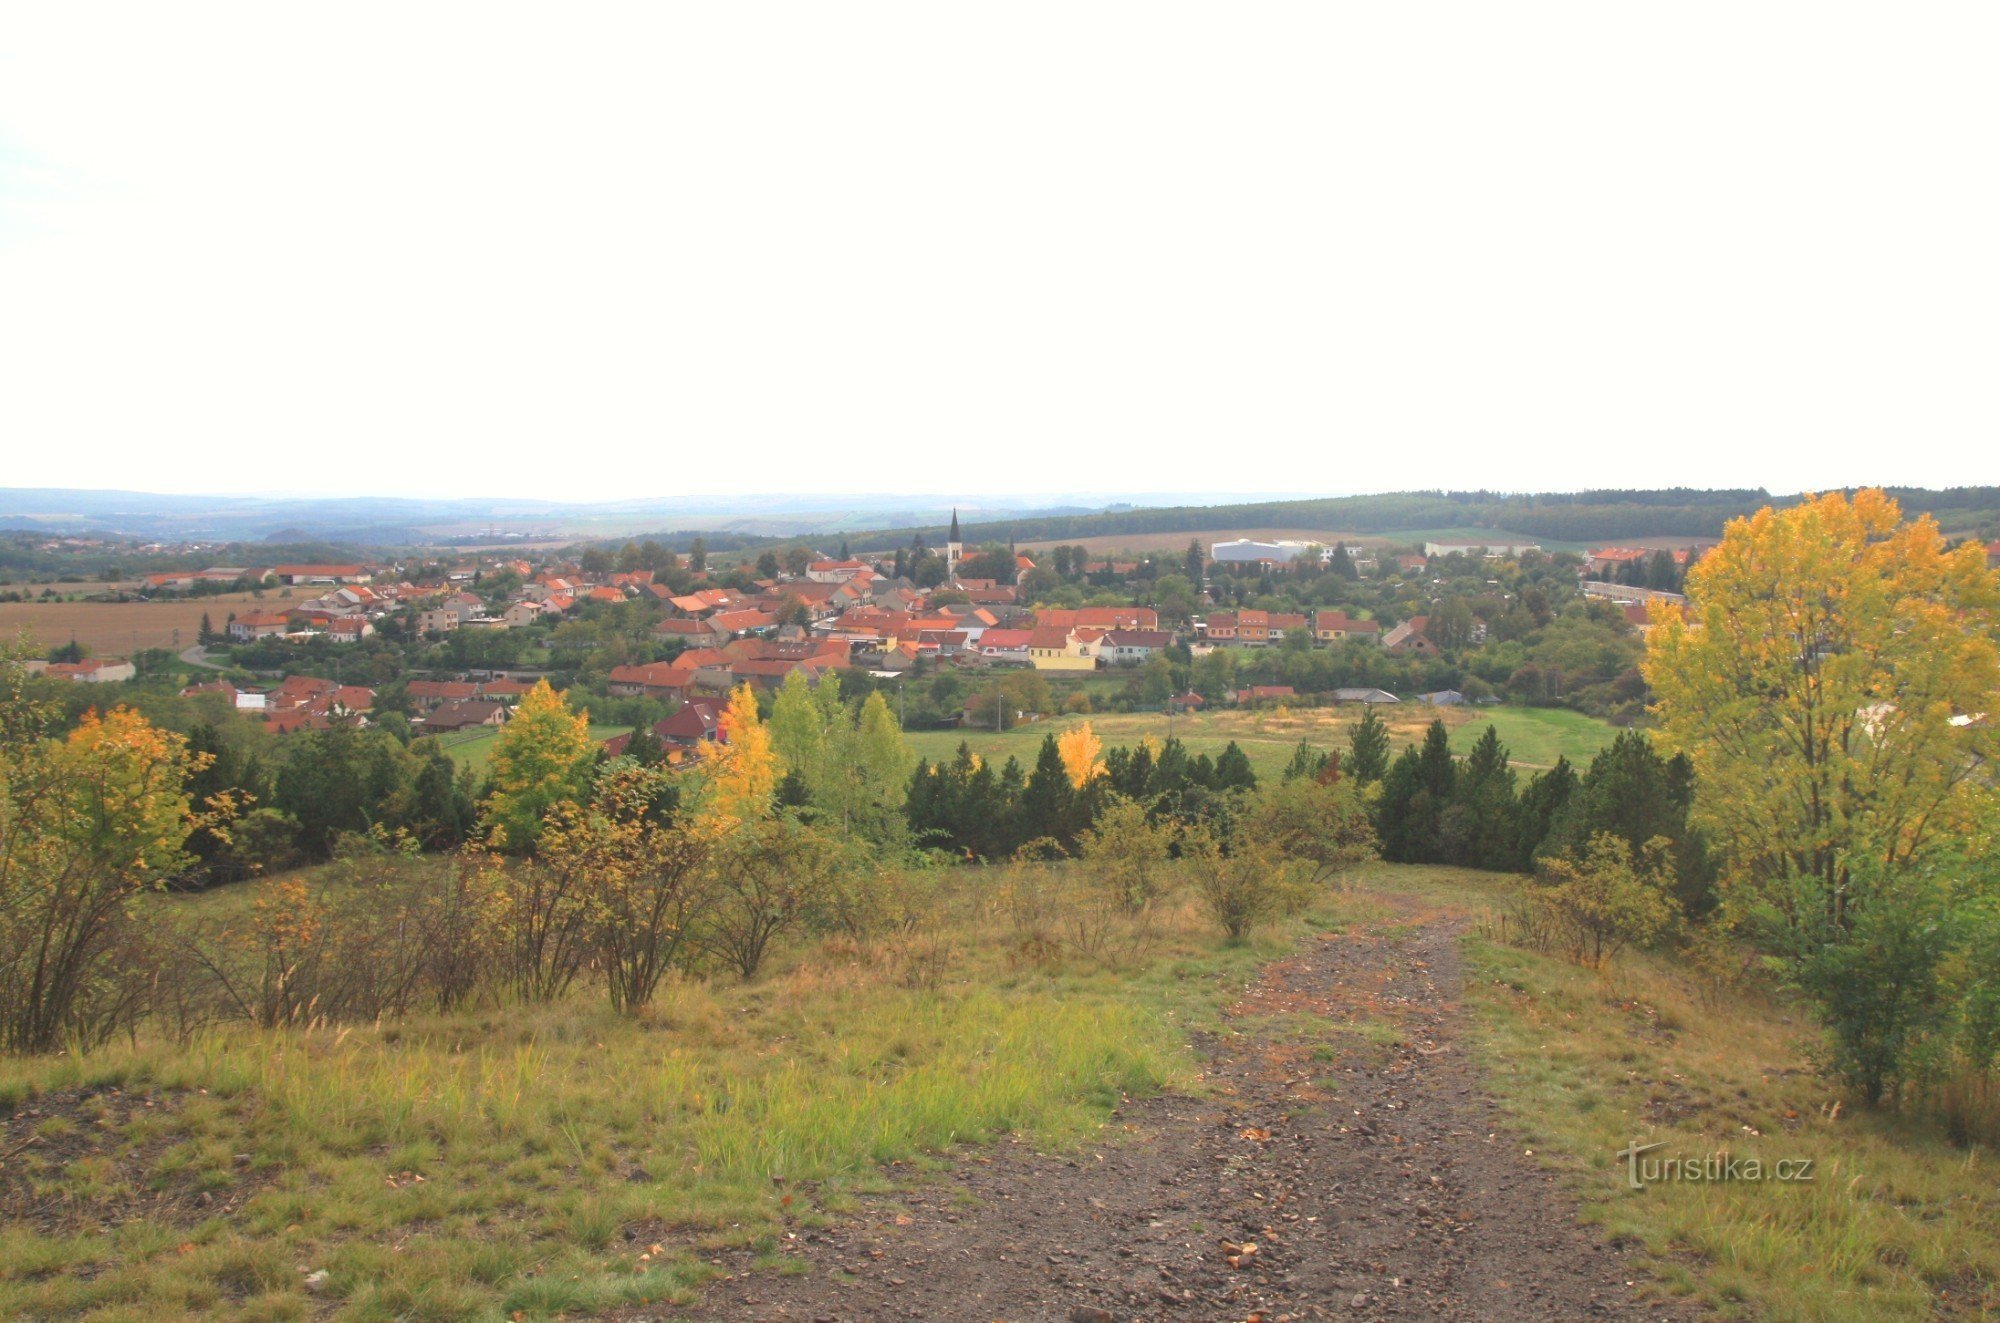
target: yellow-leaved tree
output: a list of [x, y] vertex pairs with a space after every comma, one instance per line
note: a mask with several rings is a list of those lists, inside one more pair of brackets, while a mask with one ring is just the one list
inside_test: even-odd
[[1102, 742], [1094, 733], [1088, 721], [1061, 732], [1057, 742], [1058, 752], [1072, 787], [1080, 791], [1105, 771], [1101, 762]]
[[2000, 652], [1996, 652], [1996, 581], [1976, 544], [1950, 550], [1929, 516], [1904, 523], [1896, 503], [1879, 490], [1835, 494], [1730, 522], [1720, 543], [1689, 574], [1692, 620], [1667, 612], [1650, 634], [1644, 674], [1654, 689], [1663, 742], [1691, 759], [1698, 777], [1695, 815], [1719, 847], [1725, 906], [1783, 930], [1844, 931], [1858, 879], [1911, 863], [1991, 809], [1991, 760], [2000, 746]]
[[490, 763], [491, 789], [481, 809], [489, 841], [497, 849], [519, 852], [533, 848], [546, 818], [560, 804], [580, 804], [587, 798], [596, 749], [590, 737], [587, 711], [572, 712], [564, 697], [542, 680], [520, 701], [511, 720], [499, 732]]
[[0, 668], [12, 677], [0, 685], [0, 726], [9, 736], [0, 746], [0, 1048], [41, 1053], [71, 1042], [89, 1044], [118, 1029], [118, 1017], [133, 1001], [119, 975], [121, 943], [134, 933], [130, 908], [137, 892], [191, 863], [183, 847], [197, 825], [219, 832], [230, 806], [221, 802], [196, 810], [187, 791], [188, 777], [206, 767], [206, 755], [191, 754], [183, 736], [155, 727], [136, 712], [120, 707], [102, 716], [92, 711], [62, 740], [44, 736], [54, 713], [26, 698], [11, 660], [0, 656]]
[[706, 759], [709, 788], [706, 816], [717, 827], [760, 820], [772, 815], [773, 797], [783, 770], [769, 730], [762, 722], [755, 693], [746, 682], [732, 691], [730, 703], [719, 721], [723, 741]]

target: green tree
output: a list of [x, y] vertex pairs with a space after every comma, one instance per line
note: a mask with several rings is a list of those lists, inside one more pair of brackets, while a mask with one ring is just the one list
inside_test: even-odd
[[492, 844], [504, 850], [523, 851], [533, 848], [546, 817], [559, 804], [579, 804], [586, 801], [597, 749], [590, 737], [587, 712], [571, 712], [565, 698], [542, 679], [516, 707], [514, 717], [499, 732], [490, 761], [491, 788], [482, 807], [484, 824]]
[[1386, 725], [1377, 713], [1374, 704], [1363, 704], [1362, 718], [1349, 734], [1349, 752], [1343, 764], [1345, 773], [1362, 784], [1380, 781], [1388, 771], [1390, 759], [1390, 738]]

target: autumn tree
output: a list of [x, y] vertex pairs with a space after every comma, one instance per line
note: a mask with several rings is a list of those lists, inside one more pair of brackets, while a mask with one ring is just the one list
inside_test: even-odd
[[542, 680], [523, 698], [496, 740], [490, 764], [491, 788], [482, 809], [489, 841], [498, 849], [520, 852], [533, 848], [547, 816], [560, 805], [578, 806], [586, 797], [597, 748], [590, 738], [587, 712], [571, 712], [565, 698]]
[[754, 822], [770, 815], [775, 792], [785, 769], [773, 743], [772, 732], [762, 721], [754, 691], [747, 683], [737, 686], [719, 722], [722, 740], [704, 759], [707, 776], [707, 795], [703, 808], [707, 819], [718, 824]]
[[159, 884], [192, 861], [184, 845], [197, 825], [215, 826], [228, 805], [194, 806], [185, 786], [204, 758], [189, 752], [184, 737], [158, 728], [127, 708], [88, 712], [64, 740], [46, 736], [53, 713], [25, 696], [19, 667], [0, 657], [0, 848], [0, 1047], [17, 1052], [52, 1051], [68, 1041], [91, 1043], [114, 1031], [127, 988], [114, 964], [119, 941], [131, 928], [130, 902], [139, 890]]
[[1976, 543], [1949, 550], [1933, 519], [1902, 522], [1897, 504], [1880, 491], [1864, 490], [1850, 498], [1837, 493], [1734, 521], [1687, 577], [1694, 618], [1661, 612], [1651, 632], [1644, 672], [1655, 693], [1664, 744], [1688, 756], [1701, 790], [1694, 811], [1720, 850], [1725, 906], [1763, 930], [1838, 938], [1847, 928], [1858, 879], [1920, 860], [1931, 848], [1967, 830], [1993, 794], [1988, 769], [2000, 745], [2000, 652], [1996, 652], [1996, 581]]

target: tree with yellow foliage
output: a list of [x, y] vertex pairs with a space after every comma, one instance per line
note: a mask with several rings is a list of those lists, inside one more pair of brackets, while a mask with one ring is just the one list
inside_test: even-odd
[[571, 712], [565, 698], [542, 680], [519, 702], [512, 719], [500, 730], [491, 760], [491, 789], [481, 809], [490, 844], [498, 849], [523, 853], [533, 848], [546, 818], [560, 804], [581, 804], [587, 797], [597, 749], [590, 738], [588, 711]]
[[1908, 865], [1971, 824], [1992, 799], [1990, 762], [2000, 748], [2000, 655], [1995, 645], [2000, 590], [1977, 545], [1950, 550], [1929, 516], [1905, 523], [1894, 500], [1872, 489], [1849, 498], [1837, 493], [1730, 522], [1722, 540], [1689, 574], [1692, 620], [1660, 612], [1644, 664], [1667, 748], [1687, 754], [1697, 773], [1696, 817], [1721, 849], [1725, 906], [1769, 931], [1836, 937], [1846, 930], [1860, 879]]
[[205, 756], [190, 754], [184, 737], [161, 729], [127, 708], [88, 713], [64, 740], [45, 736], [53, 713], [27, 699], [18, 681], [20, 668], [0, 655], [0, 727], [9, 737], [0, 744], [0, 1046], [12, 1051], [47, 1052], [70, 1042], [90, 1043], [115, 1030], [122, 997], [113, 966], [120, 941], [131, 929], [130, 907], [136, 894], [188, 865], [186, 839], [198, 825], [219, 831], [230, 805], [219, 802], [196, 810], [186, 789], [189, 776], [205, 767]]
[[723, 742], [707, 758], [709, 791], [705, 812], [712, 821], [721, 824], [750, 822], [767, 818], [773, 810], [773, 796], [784, 770], [773, 743], [771, 732], [762, 722], [755, 693], [746, 682], [732, 691], [730, 703], [719, 722]]
[[1094, 780], [1103, 775], [1104, 769], [1101, 759], [1102, 742], [1094, 733], [1089, 722], [1084, 722], [1061, 733], [1057, 741], [1058, 752], [1073, 789], [1082, 791]]

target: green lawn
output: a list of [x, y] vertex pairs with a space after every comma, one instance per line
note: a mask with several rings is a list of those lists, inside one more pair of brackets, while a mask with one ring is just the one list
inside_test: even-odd
[[[1569, 710], [1502, 707], [1433, 710], [1410, 702], [1380, 709], [1396, 745], [1418, 741], [1433, 717], [1443, 716], [1451, 730], [1453, 751], [1467, 754], [1487, 724], [1494, 724], [1516, 763], [1531, 769], [1553, 765], [1559, 755], [1583, 765], [1614, 738], [1617, 731], [1605, 722]], [[1218, 756], [1233, 739], [1243, 749], [1260, 777], [1280, 775], [1301, 738], [1320, 748], [1345, 748], [1348, 730], [1360, 717], [1360, 708], [1351, 705], [1335, 708], [1242, 711], [1232, 710], [1174, 717], [1171, 732], [1193, 752]], [[1031, 768], [1044, 736], [1088, 720], [1107, 747], [1167, 736], [1170, 726], [1165, 714], [1113, 714], [1051, 718], [998, 734], [988, 730], [914, 731], [906, 736], [919, 755], [933, 761], [951, 758], [962, 740], [983, 758], [1001, 762], [1012, 755]]]
[[1533, 767], [1553, 766], [1559, 756], [1565, 756], [1574, 764], [1585, 764], [1616, 737], [1617, 730], [1604, 721], [1567, 709], [1496, 706], [1475, 708], [1470, 718], [1452, 729], [1452, 750], [1461, 755], [1468, 753], [1487, 725], [1493, 724], [1515, 763]]

